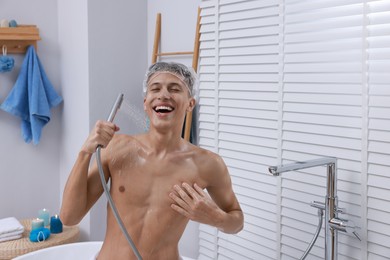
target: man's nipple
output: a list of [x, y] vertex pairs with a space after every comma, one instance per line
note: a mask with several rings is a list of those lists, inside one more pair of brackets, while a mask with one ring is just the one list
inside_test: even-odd
[[125, 187], [124, 186], [120, 186], [119, 188], [119, 192], [123, 193], [125, 191]]

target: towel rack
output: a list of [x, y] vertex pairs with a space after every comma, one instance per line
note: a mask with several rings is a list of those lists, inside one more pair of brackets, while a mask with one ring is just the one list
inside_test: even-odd
[[4, 44], [7, 48], [7, 53], [17, 53], [21, 54], [25, 53], [29, 45], [33, 45], [37, 51], [37, 41], [41, 39], [39, 35], [39, 29], [34, 25], [19, 25], [16, 27], [0, 27], [0, 46], [1, 48]]

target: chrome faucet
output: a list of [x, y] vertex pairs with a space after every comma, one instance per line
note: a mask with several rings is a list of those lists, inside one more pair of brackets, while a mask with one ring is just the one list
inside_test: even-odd
[[316, 207], [321, 207], [325, 212], [325, 260], [337, 260], [337, 239], [338, 241], [337, 231], [350, 232], [354, 234], [359, 240], [361, 240], [357, 233], [355, 232], [354, 227], [350, 226], [347, 220], [338, 218], [338, 213], [343, 211], [337, 207], [337, 191], [336, 180], [337, 182], [336, 170], [337, 158], [330, 157], [323, 158], [300, 162], [291, 163], [286, 165], [274, 166], [269, 167], [269, 172], [275, 176], [279, 176], [281, 172], [294, 171], [312, 167], [323, 166], [327, 166], [327, 178], [325, 203], [324, 204], [316, 202]]

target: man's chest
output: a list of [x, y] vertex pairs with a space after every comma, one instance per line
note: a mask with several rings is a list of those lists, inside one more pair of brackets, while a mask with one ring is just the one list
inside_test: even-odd
[[146, 162], [142, 165], [133, 165], [133, 167], [123, 167], [126, 168], [111, 173], [112, 184], [111, 189], [119, 196], [124, 196], [128, 203], [153, 203], [168, 204], [172, 203], [169, 197], [169, 193], [174, 191], [174, 185], [181, 185], [184, 181], [192, 186], [195, 183], [202, 187], [206, 186], [205, 182], [201, 177], [198, 167], [194, 164], [184, 160], [178, 160], [162, 162], [157, 160], [144, 161]]

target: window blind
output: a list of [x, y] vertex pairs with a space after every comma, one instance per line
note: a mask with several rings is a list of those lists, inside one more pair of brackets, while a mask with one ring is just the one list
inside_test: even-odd
[[[278, 69], [279, 65], [278, 48], [278, 5], [273, 1], [219, 1], [203, 1], [201, 16], [200, 75], [200, 145], [219, 153], [224, 159], [229, 169], [234, 184], [234, 189], [245, 213], [246, 229], [236, 236], [227, 235], [202, 225], [200, 236], [200, 259], [263, 259], [276, 257], [277, 224], [276, 189], [277, 179], [265, 174], [259, 175], [259, 169], [265, 168], [271, 158], [276, 158], [277, 149], [278, 105]], [[214, 234], [214, 240], [210, 239], [209, 234]], [[208, 243], [217, 243], [214, 247]], [[263, 153], [258, 152], [259, 146]]]
[[390, 61], [390, 1], [368, 1], [366, 5], [367, 23], [366, 33], [367, 37], [366, 45], [367, 49], [368, 98], [368, 144], [367, 167], [368, 174], [367, 179], [367, 219], [368, 259], [373, 259], [388, 258], [390, 255], [390, 250], [388, 241], [390, 241], [390, 227], [389, 223], [390, 215], [390, 198], [389, 194], [390, 180], [389, 176], [390, 168]]
[[[199, 138], [199, 146], [218, 153], [218, 145], [217, 128], [218, 114], [216, 110], [216, 104], [218, 101], [218, 97], [215, 93], [217, 90], [214, 83], [217, 79], [218, 58], [217, 51], [218, 40], [216, 26], [218, 23], [217, 6], [215, 1], [204, 1], [201, 5], [201, 17], [199, 63], [199, 81], [201, 82], [199, 90], [199, 124], [198, 128]], [[200, 225], [199, 236], [199, 255], [198, 259], [217, 259], [218, 241], [218, 230], [206, 225]]]
[[[358, 222], [360, 218], [360, 193], [349, 192], [360, 188], [360, 170], [362, 135], [362, 64], [363, 48], [362, 44], [364, 9], [360, 2], [348, 1], [285, 1], [284, 14], [284, 40], [283, 58], [284, 69], [283, 90], [282, 158], [283, 162], [302, 161], [327, 156], [338, 157], [338, 192], [339, 206], [348, 209], [345, 218]], [[307, 204], [314, 200], [323, 202], [326, 191], [326, 170], [322, 166], [296, 172], [285, 173], [282, 179], [281, 198], [281, 259], [297, 259], [303, 254], [316, 228], [317, 222], [317, 209], [311, 207]], [[339, 233], [338, 253], [340, 258], [359, 259], [361, 252], [357, 241], [353, 237]], [[310, 254], [311, 259], [324, 259], [324, 232], [321, 232], [319, 241], [315, 245]]]
[[[353, 235], [339, 232], [338, 259], [386, 259], [390, 254], [390, 222], [390, 200], [388, 188], [390, 184], [390, 71], [390, 1], [332, 0], [328, 1], [276, 0], [218, 1], [201, 1], [200, 89], [199, 142], [201, 147], [214, 151], [221, 155], [229, 168], [235, 191], [245, 214], [245, 229], [237, 235], [227, 235], [208, 226], [200, 225], [200, 259], [300, 259], [312, 238], [318, 221], [317, 210], [308, 204], [312, 201], [324, 201], [326, 182], [326, 172], [324, 167], [317, 167], [295, 172], [288, 172], [277, 178], [268, 174], [268, 166], [283, 163], [308, 160], [326, 156], [338, 157], [338, 204], [345, 211], [339, 216], [356, 223], [363, 241], [359, 242]], [[310, 253], [310, 259], [324, 259], [324, 230]]]

